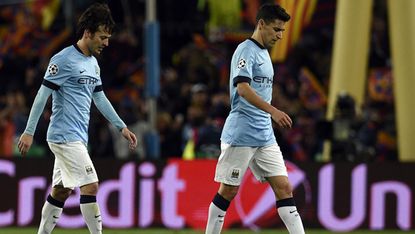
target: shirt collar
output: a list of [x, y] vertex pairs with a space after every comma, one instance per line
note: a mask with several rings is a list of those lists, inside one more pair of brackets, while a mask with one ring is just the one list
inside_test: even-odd
[[267, 49], [259, 43], [259, 42], [252, 38], [249, 38], [249, 40], [250, 40], [256, 44], [256, 45], [262, 49]]

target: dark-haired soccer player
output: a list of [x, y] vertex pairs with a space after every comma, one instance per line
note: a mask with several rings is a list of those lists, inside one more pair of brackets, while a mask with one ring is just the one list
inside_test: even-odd
[[91, 234], [102, 234], [102, 221], [99, 207], [96, 201], [96, 196], [98, 189], [98, 178], [93, 164], [88, 153], [87, 148], [91, 101], [93, 100], [100, 112], [115, 126], [119, 129], [121, 133], [129, 142], [129, 148], [134, 149], [137, 145], [136, 135], [130, 131], [119, 117], [103, 92], [99, 66], [95, 57], [100, 55], [103, 49], [108, 46], [109, 41], [114, 25], [110, 10], [106, 4], [100, 4], [96, 3], [89, 7], [80, 17], [77, 29], [77, 43], [65, 48], [55, 55], [51, 59], [42, 84], [34, 101], [25, 131], [21, 136], [18, 145], [19, 150], [22, 155], [26, 154], [32, 144], [37, 123], [49, 96], [52, 94], [52, 114], [47, 135], [48, 144], [55, 157], [53, 176], [53, 188], [44, 205], [42, 211], [41, 221], [38, 232], [40, 234], [47, 234], [52, 232], [61, 214], [64, 203], [75, 187], [80, 187], [81, 194], [80, 201], [80, 210]]
[[278, 40], [282, 39], [285, 23], [291, 18], [280, 5], [262, 5], [257, 14], [257, 23], [252, 37], [239, 44], [231, 60], [230, 86], [231, 110], [226, 120], [221, 137], [221, 153], [216, 168], [215, 181], [220, 182], [219, 190], [210, 205], [206, 230], [207, 234], [220, 233], [222, 228], [227, 209], [238, 191], [242, 178], [249, 167], [257, 179], [262, 182], [267, 181], [274, 191], [277, 200], [276, 205], [280, 217], [291, 234], [304, 234], [304, 228], [293, 198], [292, 191], [282, 154], [274, 136], [272, 125], [272, 119], [282, 128], [291, 128], [292, 120], [287, 114], [271, 105], [274, 71], [270, 56], [268, 51]]

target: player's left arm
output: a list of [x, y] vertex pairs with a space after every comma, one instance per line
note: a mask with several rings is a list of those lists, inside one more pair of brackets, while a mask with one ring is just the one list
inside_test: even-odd
[[112, 124], [118, 129], [119, 129], [124, 137], [125, 138], [129, 141], [129, 148], [131, 149], [135, 149], [137, 145], [137, 139], [134, 133], [129, 130], [124, 122], [123, 122], [114, 109], [112, 105], [102, 90], [98, 91], [95, 91], [92, 96], [94, 103], [103, 116]]
[[272, 119], [281, 127], [284, 128], [291, 128], [292, 124], [292, 121], [290, 117], [284, 112], [278, 109], [265, 101], [258, 95], [256, 93], [250, 86], [248, 82], [239, 82], [241, 83], [237, 83], [237, 91], [240, 96], [256, 107], [270, 114]]

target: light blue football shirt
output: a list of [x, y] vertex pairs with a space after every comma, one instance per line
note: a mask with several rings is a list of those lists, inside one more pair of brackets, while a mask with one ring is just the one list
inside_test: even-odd
[[52, 114], [47, 134], [47, 142], [62, 143], [77, 141], [88, 142], [88, 130], [90, 115], [90, 110], [93, 91], [102, 91], [102, 84], [100, 76], [100, 69], [97, 61], [94, 56], [85, 56], [75, 44], [62, 50], [51, 58], [48, 68], [44, 77], [43, 85], [55, 90], [52, 94]]
[[232, 57], [231, 64], [231, 68], [229, 85], [230, 89], [231, 109], [230, 113], [226, 120], [221, 137], [222, 142], [235, 146], [248, 146], [255, 147], [264, 146], [276, 143], [270, 114], [263, 111], [254, 106], [238, 95], [236, 84], [242, 82], [248, 82], [253, 90], [266, 102], [271, 104], [274, 72], [270, 56], [268, 50], [252, 38], [250, 38], [239, 44]]

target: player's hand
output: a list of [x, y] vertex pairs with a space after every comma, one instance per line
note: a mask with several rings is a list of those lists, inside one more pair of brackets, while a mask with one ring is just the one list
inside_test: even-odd
[[128, 128], [123, 128], [122, 130], [122, 134], [124, 137], [125, 138], [129, 141], [129, 147], [132, 151], [133, 150], [137, 147], [137, 139], [135, 134], [131, 132]]
[[33, 136], [23, 133], [19, 139], [18, 146], [19, 151], [23, 157], [24, 157], [29, 150], [33, 142]]
[[292, 121], [290, 117], [284, 112], [277, 109], [276, 109], [272, 112], [271, 116], [272, 118], [278, 125], [279, 126], [283, 128], [291, 128], [292, 126]]

